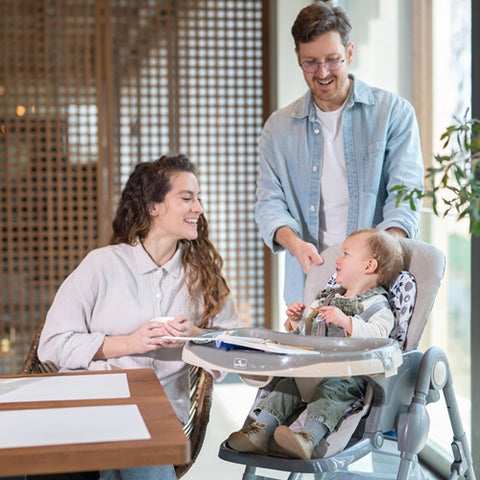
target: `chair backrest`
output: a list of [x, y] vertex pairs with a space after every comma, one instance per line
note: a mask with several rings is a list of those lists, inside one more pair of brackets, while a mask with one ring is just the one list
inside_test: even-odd
[[[410, 258], [406, 258], [406, 266], [408, 270], [415, 278], [417, 286], [417, 294], [412, 317], [407, 331], [404, 350], [412, 350], [417, 348], [436, 297], [445, 269], [445, 255], [436, 247], [423, 241], [411, 239], [401, 239], [403, 246], [408, 252]], [[307, 276], [304, 293], [304, 302], [307, 306], [311, 304], [319, 290], [325, 287], [335, 270], [335, 259], [341, 254], [341, 244], [337, 244], [321, 252], [324, 262], [320, 267], [313, 264]]]
[[41, 362], [38, 357], [38, 347], [43, 326], [43, 321], [37, 329], [33, 338], [26, 358], [23, 365], [22, 372], [24, 374], [39, 374], [54, 373], [58, 372], [58, 367], [51, 362]]
[[178, 479], [185, 475], [195, 462], [200, 452], [205, 438], [207, 426], [210, 418], [210, 412], [212, 403], [213, 383], [213, 376], [200, 367], [191, 365], [190, 368], [190, 401], [189, 420], [184, 426], [185, 433], [190, 440], [191, 450], [190, 463], [175, 466], [175, 472]]

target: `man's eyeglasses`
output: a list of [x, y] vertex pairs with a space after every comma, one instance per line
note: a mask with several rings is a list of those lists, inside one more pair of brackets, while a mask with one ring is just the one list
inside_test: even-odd
[[299, 65], [305, 73], [314, 73], [318, 71], [321, 65], [322, 65], [330, 72], [340, 69], [342, 65], [345, 61], [345, 59], [335, 58], [325, 60], [324, 62], [310, 61], [306, 61]]

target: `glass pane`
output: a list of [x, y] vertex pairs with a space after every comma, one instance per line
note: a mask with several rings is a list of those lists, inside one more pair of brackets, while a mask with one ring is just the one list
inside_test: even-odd
[[[453, 215], [446, 218], [437, 218], [425, 208], [422, 224], [422, 239], [436, 245], [447, 255], [447, 265], [443, 283], [421, 344], [422, 351], [432, 345], [440, 346], [446, 352], [452, 373], [455, 391], [464, 429], [470, 440], [470, 307], [471, 303], [470, 274], [470, 239], [467, 221], [458, 222]], [[446, 128], [453, 123], [455, 118], [462, 118], [469, 111], [471, 95], [471, 49], [471, 27], [470, 0], [440, 0], [432, 3], [433, 11], [433, 70], [432, 77], [433, 105], [433, 151], [440, 154], [442, 148], [440, 137]], [[450, 445], [452, 437], [449, 433], [449, 423], [446, 407], [442, 395], [442, 400], [428, 406], [431, 422], [430, 442], [432, 447], [452, 455]]]

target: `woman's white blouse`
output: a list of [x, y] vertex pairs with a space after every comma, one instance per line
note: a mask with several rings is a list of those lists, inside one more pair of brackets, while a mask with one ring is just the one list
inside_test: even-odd
[[[181, 359], [181, 348], [163, 348], [143, 354], [138, 354], [103, 360], [92, 360], [106, 336], [130, 334], [144, 323], [158, 316], [173, 316], [184, 314], [194, 323], [199, 322], [203, 307], [202, 298], [192, 299], [188, 292], [179, 248], [172, 259], [160, 268], [156, 265], [139, 242], [133, 246], [125, 244], [111, 245], [91, 251], [61, 285], [48, 312], [40, 340], [38, 352], [41, 361], [51, 360], [63, 371], [83, 370], [99, 370], [139, 368], [153, 368], [168, 396], [180, 420], [184, 423], [188, 417], [189, 393], [188, 366]], [[230, 329], [238, 326], [239, 318], [233, 300], [229, 297], [224, 307], [209, 327], [215, 329]]]

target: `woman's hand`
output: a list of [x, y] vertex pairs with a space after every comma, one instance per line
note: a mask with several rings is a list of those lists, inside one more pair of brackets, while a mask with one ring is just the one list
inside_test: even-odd
[[181, 346], [185, 343], [180, 340], [167, 339], [163, 337], [186, 337], [198, 335], [204, 331], [195, 326], [189, 321], [185, 315], [179, 315], [168, 321], [157, 321], [153, 320], [145, 323], [129, 335], [111, 336], [106, 336], [102, 345], [94, 356], [94, 360], [113, 358], [128, 355], [141, 354], [156, 350], [163, 347], [172, 348]]
[[[181, 337], [189, 337], [197, 335], [204, 331], [197, 327], [184, 315], [179, 315], [167, 321], [157, 321], [153, 320], [145, 324], [132, 334], [134, 337], [140, 336], [140, 341], [143, 347], [143, 353], [161, 348], [174, 348], [182, 346], [186, 342], [181, 340]], [[176, 339], [166, 338], [167, 337], [176, 337]]]
[[191, 323], [185, 315], [179, 315], [162, 324], [164, 333], [160, 336], [152, 340], [156, 346], [171, 348], [182, 346], [185, 342], [180, 339], [175, 339], [161, 338], [165, 336], [170, 337], [189, 337], [197, 335], [203, 331]]
[[132, 354], [139, 353], [144, 353], [158, 349], [161, 345], [158, 341], [158, 339], [165, 335], [169, 335], [166, 329], [166, 322], [158, 321], [149, 321], [140, 326], [137, 330], [131, 333], [128, 337]]
[[161, 322], [151, 321], [143, 324], [136, 330], [130, 334], [126, 335], [109, 336], [105, 336], [102, 344], [94, 356], [93, 360], [102, 360], [130, 355], [141, 354], [158, 349], [159, 345], [153, 339], [166, 334], [165, 325]]

